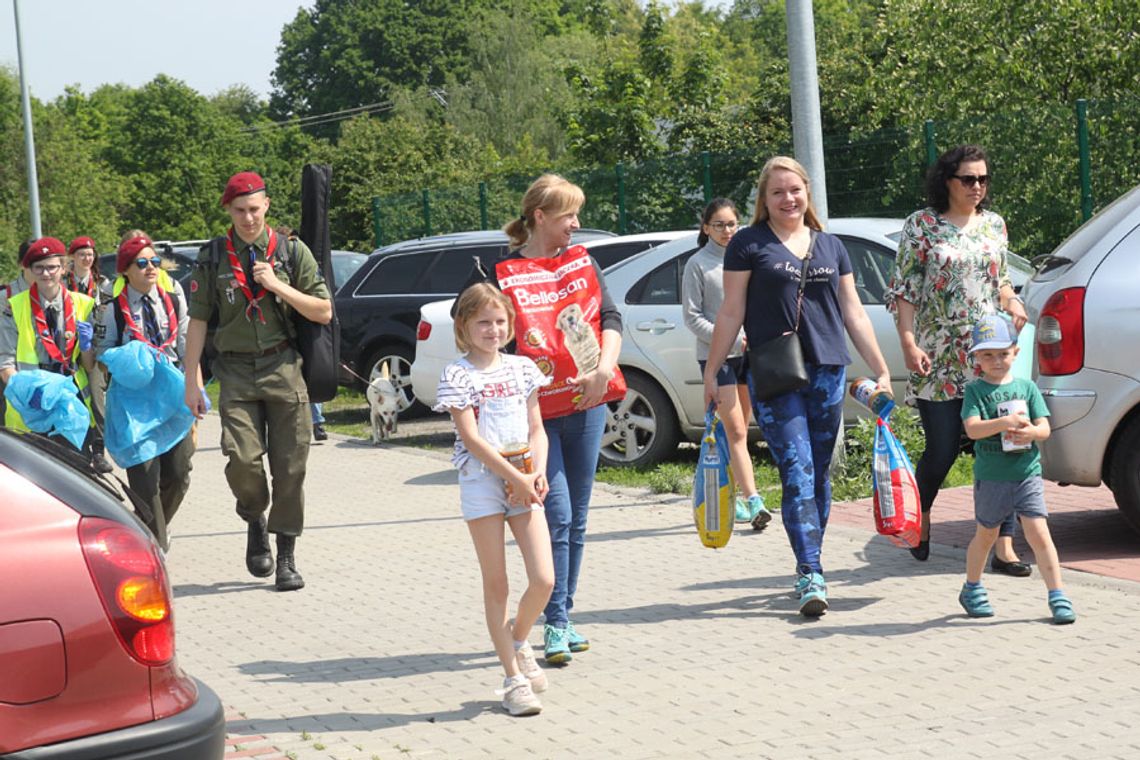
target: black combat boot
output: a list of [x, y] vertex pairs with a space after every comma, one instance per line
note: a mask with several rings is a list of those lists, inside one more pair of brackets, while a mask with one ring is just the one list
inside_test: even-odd
[[248, 521], [247, 536], [246, 564], [249, 572], [256, 577], [263, 578], [272, 575], [274, 571], [274, 563], [268, 536], [266, 520], [263, 515], [254, 520]]
[[294, 552], [296, 537], [277, 533], [276, 587], [277, 591], [287, 591], [298, 590], [304, 588], [304, 580], [295, 567]]

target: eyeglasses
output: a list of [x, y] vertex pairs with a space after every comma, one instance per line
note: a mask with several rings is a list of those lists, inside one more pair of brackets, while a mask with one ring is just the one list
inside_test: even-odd
[[739, 225], [737, 221], [717, 221], [708, 223], [708, 226], [717, 231], [720, 232], [730, 229], [737, 229]]
[[33, 264], [31, 267], [32, 272], [37, 275], [52, 274], [58, 272], [61, 268], [61, 264]]
[[156, 257], [144, 258], [140, 258], [135, 261], [136, 266], [141, 270], [145, 270], [150, 265], [157, 269], [161, 268], [162, 258], [155, 256]]
[[985, 186], [989, 183], [992, 175], [987, 174], [983, 175], [951, 175], [956, 179], [960, 181], [965, 187], [972, 187], [978, 184]]

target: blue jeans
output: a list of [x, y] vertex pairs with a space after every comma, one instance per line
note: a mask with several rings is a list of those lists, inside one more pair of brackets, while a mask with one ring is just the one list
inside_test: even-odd
[[781, 508], [783, 524], [796, 558], [798, 574], [822, 573], [820, 554], [831, 505], [830, 465], [842, 418], [846, 371], [844, 366], [807, 364], [810, 381], [808, 387], [765, 401], [757, 401], [758, 422], [780, 474], [782, 486]]
[[[933, 401], [918, 399], [917, 404], [926, 442], [925, 448], [916, 465], [915, 471], [922, 511], [928, 519], [933, 504], [946, 477], [960, 453], [964, 429], [961, 417], [963, 400]], [[1001, 525], [998, 535], [1011, 537], [1015, 534], [1016, 518], [1012, 514]]]
[[322, 404], [313, 402], [310, 403], [311, 411], [311, 417], [313, 425], [322, 424], [326, 421], [323, 412]]
[[566, 626], [572, 608], [582, 561], [589, 506], [607, 411], [604, 404], [585, 411], [543, 421], [549, 441], [549, 452], [546, 472], [550, 488], [544, 504], [551, 540], [555, 580], [553, 591], [544, 612], [546, 624], [558, 627]]

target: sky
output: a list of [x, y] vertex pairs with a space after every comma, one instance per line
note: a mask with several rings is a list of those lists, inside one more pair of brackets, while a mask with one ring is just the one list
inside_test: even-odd
[[[82, 0], [18, 0], [28, 87], [35, 98], [47, 102], [62, 94], [67, 85], [76, 85], [87, 94], [106, 83], [123, 83], [136, 88], [162, 72], [181, 80], [205, 96], [211, 95], [234, 84], [244, 84], [263, 97], [267, 97], [281, 31], [301, 7], [312, 7], [312, 0]], [[18, 62], [13, 0], [0, 0], [0, 65], [16, 70]], [[218, 44], [209, 40], [216, 35], [221, 35]]]
[[[178, 78], [203, 95], [210, 96], [234, 84], [244, 84], [262, 97], [268, 97], [281, 31], [301, 7], [312, 8], [313, 0], [58, 0], [19, 0], [25, 67], [32, 96], [48, 102], [63, 94], [65, 86], [76, 85], [87, 94], [103, 84], [122, 83], [136, 88], [162, 73]], [[0, 65], [18, 69], [13, 0], [0, 0]], [[706, 4], [727, 9], [732, 0], [706, 0]], [[220, 43], [210, 42], [213, 35], [221, 35]]]

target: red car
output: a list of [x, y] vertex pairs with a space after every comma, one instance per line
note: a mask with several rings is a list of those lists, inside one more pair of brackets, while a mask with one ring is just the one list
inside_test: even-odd
[[6, 760], [70, 760], [102, 758], [213, 760], [224, 755], [225, 724], [222, 705], [214, 692], [179, 669], [176, 657], [172, 596], [161, 553], [151, 536], [116, 489], [93, 473], [77, 455], [39, 436], [0, 429], [0, 755]]

